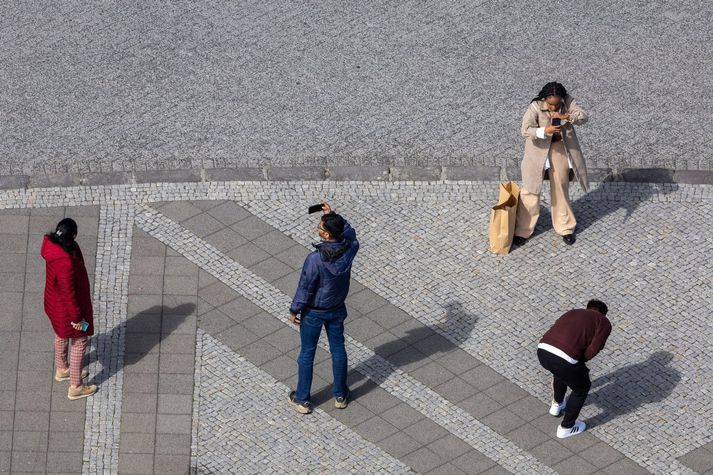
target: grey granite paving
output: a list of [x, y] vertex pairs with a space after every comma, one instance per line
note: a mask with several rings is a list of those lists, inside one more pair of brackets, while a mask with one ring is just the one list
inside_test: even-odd
[[[326, 196], [357, 225], [362, 242], [380, 245], [363, 247], [356, 266], [347, 333], [353, 334], [355, 364], [365, 355], [379, 355], [364, 368], [370, 375], [390, 365], [399, 369], [384, 380], [351, 375], [350, 384], [363, 385], [364, 393], [337, 421], [416, 471], [443, 473], [498, 471], [492, 449], [503, 445], [481, 438], [481, 452], [473, 450], [466, 435], [451, 424], [464, 414], [492, 432], [493, 441], [503, 440], [541, 465], [562, 473], [595, 471], [613, 473], [710, 471], [710, 402], [704, 398], [710, 378], [706, 355], [711, 268], [704, 259], [713, 246], [708, 234], [693, 232], [690, 224], [710, 222], [713, 191], [710, 186], [608, 183], [584, 196], [575, 189], [575, 207], [580, 223], [578, 244], [563, 248], [544, 221], [530, 242], [503, 259], [489, 256], [485, 242], [486, 214], [495, 192], [489, 183], [185, 183], [0, 191], [1, 224], [9, 238], [0, 240], [3, 269], [0, 291], [6, 308], [41, 316], [41, 279], [14, 277], [23, 264], [42, 270], [42, 262], [15, 233], [40, 234], [57, 221], [52, 208], [66, 206], [66, 215], [89, 214], [87, 223], [98, 222], [95, 289], [107, 331], [130, 315], [155, 316], [131, 323], [132, 342], [95, 337], [95, 378], [117, 365], [119, 375], [104, 382], [86, 409], [86, 424], [77, 426], [52, 392], [47, 419], [16, 406], [18, 387], [33, 383], [32, 375], [51, 360], [41, 356], [41, 329], [25, 327], [25, 318], [9, 312], [0, 324], [10, 328], [22, 321], [21, 338], [14, 343], [15, 330], [6, 330], [9, 351], [2, 347], [2, 370], [15, 367], [16, 378], [2, 378], [1, 422], [14, 430], [0, 430], [0, 469], [31, 462], [21, 452], [35, 453], [47, 430], [45, 454], [67, 452], [56, 456], [58, 463], [77, 464], [82, 455], [53, 429], [85, 439], [84, 472], [100, 466], [110, 469], [121, 454], [152, 443], [154, 454], [136, 452], [133, 464], [184, 467], [196, 434], [187, 405], [193, 390], [193, 335], [196, 324], [286, 387], [294, 385], [295, 332], [279, 320], [296, 281], [296, 274], [313, 233], [313, 219], [304, 214], [305, 205]], [[607, 295], [616, 329], [605, 351], [592, 364], [593, 392], [583, 414], [592, 430], [562, 443], [553, 438], [554, 420], [542, 412], [548, 399], [546, 377], [533, 359], [533, 343], [560, 312], [589, 298], [591, 292]], [[177, 239], [173, 247], [200, 254], [212, 247], [247, 267], [250, 274], [270, 281], [264, 301], [236, 297], [254, 291], [248, 287], [232, 288], [182, 258], [178, 252], [141, 234], [131, 241], [132, 209], [150, 202], [203, 234], [203, 239], [167, 232], [163, 224], [145, 229], [163, 240]], [[407, 404], [386, 389], [392, 376], [400, 377], [399, 392], [415, 383], [421, 393], [445, 400], [447, 424], [419, 405]], [[161, 330], [161, 313], [149, 309], [178, 307], [190, 296], [197, 316], [184, 327]], [[315, 388], [327, 387], [331, 376], [325, 352], [317, 360]], [[124, 354], [141, 353], [142, 357], [124, 371]], [[138, 394], [144, 394], [152, 415], [144, 418]], [[230, 263], [223, 257], [203, 265], [212, 270]], [[17, 370], [21, 359], [28, 368], [21, 379]], [[34, 457], [27, 469], [42, 470]]]
[[[709, 236], [687, 233], [684, 223], [686, 213], [694, 213], [701, 222], [710, 221], [710, 208], [674, 207], [614, 202], [600, 203], [595, 191], [588, 201], [577, 202], [581, 218], [580, 244], [570, 249], [562, 248], [550, 233], [546, 222], [541, 225], [539, 236], [503, 261], [489, 256], [484, 246], [471, 247], [480, 240], [487, 223], [485, 214], [474, 211], [468, 203], [424, 207], [418, 204], [379, 206], [361, 202], [343, 212], [368, 224], [363, 233], [380, 244], [363, 250], [365, 257], [357, 267], [357, 279], [404, 308], [425, 323], [436, 323], [449, 302], [456, 300], [477, 309], [478, 321], [462, 347], [545, 401], [549, 400], [545, 378], [531, 349], [553, 319], [569, 307], [582, 304], [594, 294], [614, 303], [615, 332], [601, 360], [592, 362], [594, 387], [583, 417], [589, 418], [595, 435], [654, 471], [683, 470], [673, 458], [708, 441], [709, 431], [688, 432], [690, 424], [701, 423], [700, 414], [683, 408], [698, 404], [706, 415], [710, 401], [688, 385], [681, 374], [700, 374], [709, 320], [697, 309], [705, 309], [711, 293], [709, 264], [700, 262], [695, 256], [712, 246]], [[311, 239], [308, 220], [296, 203], [292, 214], [273, 201], [257, 203], [250, 209], [284, 230], [294, 230], [306, 245]], [[675, 342], [693, 338], [698, 341], [696, 348], [681, 349]], [[534, 288], [523, 288], [523, 281], [547, 283], [547, 292]], [[646, 308], [646, 325], [642, 326], [637, 315]], [[629, 229], [637, 229], [642, 239], [631, 239]], [[648, 431], [651, 420], [657, 420], [660, 430]], [[411, 276], [406, 280], [394, 279], [394, 272]], [[473, 223], [461, 228], [465, 215]], [[656, 466], [649, 457], [671, 466]], [[679, 316], [674, 324], [670, 319], [670, 311]], [[384, 239], [384, 235], [399, 235], [400, 239]], [[686, 242], [691, 254], [677, 243]], [[582, 243], [593, 232], [601, 233]], [[684, 265], [690, 257], [697, 263]], [[572, 269], [572, 259], [581, 264]], [[524, 326], [533, 330], [517, 332]]]
[[[448, 305], [446, 318], [434, 327], [425, 326], [372, 291], [355, 282], [351, 287], [348, 302], [350, 316], [346, 323], [346, 332], [392, 364], [434, 389], [437, 393], [479, 419], [524, 450], [530, 450], [551, 439], [551, 432], [556, 424], [551, 420], [551, 428], [536, 427], [531, 421], [547, 411], [544, 405], [457, 347], [472, 330], [476, 319], [455, 302]], [[211, 331], [220, 330], [216, 337], [260, 367], [294, 385], [294, 363], [283, 356], [294, 358], [294, 348], [297, 343], [294, 338], [286, 347], [284, 342], [269, 335], [270, 329], [265, 320], [268, 316], [255, 308], [245, 313], [245, 302], [223, 304], [225, 297], [218, 297], [214, 292], [198, 294], [208, 303], [220, 307], [221, 312], [208, 305], [199, 317], [199, 324]], [[232, 202], [217, 202], [213, 206], [225, 210], [224, 225], [234, 222], [236, 217], [245, 217], [231, 225], [231, 229], [253, 235], [253, 241], [263, 249], [282, 258], [292, 270], [292, 279], [276, 279], [275, 276], [290, 271], [270, 257], [250, 267], [250, 271], [271, 282], [290, 295], [294, 292], [303, 260], [308, 250], [285, 236], [278, 240], [270, 238], [277, 232], [264, 224], [256, 231], [257, 220], [245, 216], [245, 209]], [[403, 430], [397, 439], [405, 439], [424, 416], [400, 400], [388, 402], [389, 409], [378, 417], [365, 421], [360, 418], [347, 422], [355, 425], [354, 429], [368, 439], [380, 442], [394, 431]], [[401, 457], [414, 452], [408, 465], [420, 472], [430, 472], [466, 451], [458, 451], [465, 443], [454, 436], [441, 439], [436, 436], [419, 441], [424, 445], [417, 447], [386, 446], [386, 450]], [[191, 231], [200, 232], [200, 220], [185, 218], [192, 204], [175, 202], [158, 206]], [[364, 381], [357, 366], [350, 378], [350, 386], [358, 401], [378, 415], [382, 411], [370, 405], [368, 396], [374, 385]], [[331, 377], [331, 366], [326, 360], [316, 368], [317, 375], [328, 382]], [[223, 242], [223, 234], [219, 231], [205, 238], [208, 243], [215, 245]], [[535, 457], [546, 464], [551, 464], [549, 453], [541, 453]], [[330, 389], [326, 386], [316, 396], [317, 401], [323, 400]], [[611, 460], [599, 460], [599, 467], [611, 464]], [[291, 365], [292, 370], [277, 366], [274, 362]], [[285, 259], [285, 247], [290, 249], [291, 260]], [[615, 460], [624, 457], [616, 451], [611, 449]], [[439, 335], [438, 331], [451, 336], [452, 342]], [[570, 453], [565, 442], [559, 448]], [[245, 330], [255, 338], [245, 338]], [[381, 394], [381, 399], [387, 399], [389, 394]], [[212, 213], [210, 207], [204, 213]]]
[[[466, 412], [444, 399], [427, 387], [350, 337], [346, 336], [347, 348], [352, 366], [359, 372], [430, 419], [431, 429], [424, 429], [427, 434], [452, 432], [472, 447], [514, 472], [541, 473], [552, 473], [548, 468]], [[224, 291], [237, 290], [294, 331], [294, 327], [284, 318], [284, 309], [289, 307], [290, 297], [280, 293], [267, 282], [249, 271], [239, 264], [229, 260], [215, 248], [151, 208], [143, 205], [137, 207], [136, 222], [138, 226], [169, 245], [226, 284]], [[249, 344], [258, 338], [238, 329], [229, 338], [234, 341], [237, 337], [239, 345]], [[321, 340], [321, 347], [327, 347], [324, 336]], [[428, 471], [437, 465], [423, 467]], [[258, 349], [265, 351], [265, 345], [261, 344]], [[379, 423], [382, 430], [388, 423]], [[425, 442], [436, 440], [428, 438]]]
[[194, 378], [196, 310], [199, 269], [182, 257], [169, 255], [166, 247], [143, 232], [135, 229], [133, 235], [134, 263], [153, 257], [154, 266], [146, 267], [134, 264], [129, 278], [128, 304], [130, 309], [126, 323], [121, 422], [118, 471], [124, 473], [188, 473], [190, 466]]
[[[287, 386], [278, 382], [216, 339], [200, 330], [198, 334], [199, 359], [196, 370], [200, 383], [194, 419], [198, 421], [196, 433], [197, 439], [195, 467], [200, 473], [254, 473], [266, 471], [272, 473], [359, 473], [366, 470], [376, 473], [410, 473], [410, 469], [400, 461], [388, 455], [377, 446], [365, 440], [319, 408], [309, 417], [299, 417], [286, 402]], [[251, 427], [251, 431], [242, 431], [240, 427]]]
[[[591, 122], [579, 130], [589, 164], [600, 168], [655, 167], [711, 170], [713, 126], [710, 118], [712, 75], [709, 49], [713, 6], [695, 1], [563, 3], [547, 0], [530, 7], [517, 2], [382, 3], [378, 2], [304, 4], [285, 2], [180, 1], [169, 4], [132, 5], [105, 3], [88, 9], [82, 1], [9, 4], [0, 19], [2, 92], [0, 96], [2, 174], [67, 173], [60, 181], [72, 182], [79, 171], [107, 184], [127, 170], [140, 172], [137, 181], [160, 181], [165, 169], [252, 166], [334, 165], [336, 177], [345, 169], [336, 166], [373, 165], [516, 165], [521, 153], [520, 120], [525, 107], [547, 80], [563, 82], [591, 113]], [[200, 179], [196, 170], [186, 172], [181, 180]], [[291, 170], [290, 176], [314, 174]]]
[[43, 311], [43, 296], [45, 277], [45, 264], [40, 255], [40, 247], [44, 233], [53, 230], [57, 222], [68, 216], [77, 220], [79, 231], [78, 239], [92, 281], [95, 260], [99, 215], [97, 207], [72, 208], [62, 206], [49, 208], [26, 210], [0, 210], [0, 240], [6, 244], [0, 252], [0, 266], [2, 270], [0, 296], [3, 308], [0, 324], [0, 444], [0, 473], [13, 472], [76, 473], [81, 472], [86, 400], [68, 401], [67, 396], [68, 382], [54, 382], [54, 334], [50, 323]]

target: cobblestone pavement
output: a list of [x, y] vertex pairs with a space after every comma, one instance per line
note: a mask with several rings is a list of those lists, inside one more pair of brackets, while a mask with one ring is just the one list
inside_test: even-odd
[[[196, 461], [197, 470], [209, 473], [227, 473], [236, 469], [245, 473], [256, 473], [264, 471], [283, 473], [348, 472], [358, 472], [368, 466], [373, 472], [409, 473], [408, 468], [319, 409], [314, 412], [314, 417], [295, 419], [293, 410], [285, 403], [288, 387], [280, 384], [212, 337], [199, 329], [200, 365], [195, 369], [200, 371], [199, 393], [207, 408], [200, 410], [197, 439], [201, 445], [208, 447]], [[245, 427], [254, 427], [250, 432], [236, 433], [234, 428], [236, 422]], [[272, 408], [269, 414], [265, 412], [265, 408]]]
[[[514, 472], [605, 473], [705, 473], [713, 469], [712, 371], [705, 353], [710, 332], [711, 262], [703, 257], [713, 252], [713, 241], [704, 226], [713, 218], [713, 188], [706, 186], [607, 183], [574, 202], [579, 224], [577, 244], [568, 248], [554, 235], [545, 215], [534, 238], [505, 258], [487, 253], [486, 219], [496, 191], [491, 183], [283, 183], [225, 182], [0, 191], [3, 264], [21, 275], [2, 276], [2, 298], [10, 312], [3, 320], [3, 400], [0, 439], [0, 471], [19, 471], [40, 452], [46, 461], [62, 452], [66, 464], [77, 463], [78, 453], [57, 447], [58, 431], [69, 430], [68, 412], [84, 414], [84, 470], [159, 471], [163, 468], [213, 470], [221, 463], [241, 463], [234, 442], [245, 439], [255, 446], [250, 463], [278, 468], [294, 449], [274, 442], [285, 430], [303, 434], [318, 421], [330, 429], [314, 438], [347, 432], [361, 450], [335, 456], [326, 470], [382, 464], [383, 470], [447, 473]], [[307, 420], [286, 409], [285, 394], [295, 384], [297, 336], [284, 313], [314, 232], [316, 218], [305, 214], [306, 205], [326, 197], [356, 226], [363, 247], [355, 265], [347, 328], [354, 402], [344, 412], [333, 409], [329, 396], [330, 366], [326, 351], [318, 352], [314, 391], [319, 413]], [[94, 291], [101, 334], [94, 338], [90, 369], [101, 390], [89, 403], [69, 404], [57, 390], [36, 401], [34, 410], [50, 423], [25, 415], [19, 391], [51, 377], [51, 350], [34, 364], [43, 336], [29, 333], [48, 329], [40, 308], [42, 265], [34, 250], [42, 233], [63, 215], [92, 217], [80, 225], [80, 243], [96, 258]], [[547, 415], [548, 383], [533, 354], [537, 339], [559, 314], [595, 296], [608, 302], [614, 330], [605, 350], [591, 364], [593, 389], [583, 413], [592, 430], [563, 442], [553, 437], [556, 421]], [[304, 455], [304, 471], [325, 460], [317, 450]], [[275, 424], [252, 428], [259, 412], [273, 416]], [[244, 413], [226, 405], [231, 398], [251, 404]], [[45, 470], [43, 462], [28, 469]]]
[[583, 147], [592, 167], [654, 167], [710, 170], [713, 164], [710, 141], [713, 136], [711, 121], [690, 119], [711, 117], [713, 74], [710, 52], [712, 7], [707, 1], [596, 2], [568, 4], [547, 0], [530, 7], [517, 2], [472, 1], [387, 3], [370, 1], [346, 6], [341, 2], [304, 3], [211, 0], [199, 4], [183, 0], [168, 4], [132, 5], [105, 3], [88, 8], [82, 1], [6, 5], [0, 18], [0, 74], [4, 86], [0, 96], [0, 174], [20, 174], [246, 166], [407, 164], [412, 165], [514, 165], [521, 156], [520, 119], [531, 98], [550, 80], [561, 80], [591, 113], [591, 122], [579, 130]]

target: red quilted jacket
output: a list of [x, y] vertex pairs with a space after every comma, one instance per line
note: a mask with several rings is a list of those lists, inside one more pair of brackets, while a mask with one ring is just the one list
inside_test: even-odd
[[[93, 313], [89, 281], [82, 254], [78, 245], [75, 255], [70, 255], [58, 244], [52, 243], [46, 235], [42, 243], [41, 254], [46, 262], [46, 280], [44, 298], [44, 309], [52, 324], [55, 334], [61, 338], [77, 338], [94, 334], [93, 319]], [[89, 326], [86, 332], [76, 330], [71, 326], [71, 322], [79, 322], [83, 319], [88, 322]]]

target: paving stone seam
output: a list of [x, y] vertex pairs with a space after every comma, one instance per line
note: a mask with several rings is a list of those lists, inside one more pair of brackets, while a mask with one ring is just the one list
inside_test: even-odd
[[[428, 387], [417, 381], [347, 335], [347, 343], [350, 356], [350, 364], [389, 392], [490, 458], [503, 467], [515, 473], [554, 473], [551, 469], [540, 462], [533, 456], [498, 434], [463, 410], [443, 398]], [[294, 328], [284, 317], [290, 304], [290, 298], [261, 278], [246, 269], [191, 232], [167, 218], [159, 212], [145, 205], [137, 205], [135, 223], [141, 229], [172, 248], [231, 288], [262, 308], [289, 327]], [[322, 338], [319, 345], [328, 350], [327, 342]]]
[[199, 456], [201, 447], [199, 439], [201, 410], [201, 404], [202, 400], [201, 396], [203, 365], [203, 353], [204, 341], [203, 332], [200, 328], [196, 328], [196, 341], [195, 352], [193, 397], [192, 414], [191, 441], [190, 464], [191, 468], [198, 474], [199, 460]]

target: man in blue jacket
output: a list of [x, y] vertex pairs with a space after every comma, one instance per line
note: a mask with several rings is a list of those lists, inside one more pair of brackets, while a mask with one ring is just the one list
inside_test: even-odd
[[344, 302], [349, 290], [352, 262], [359, 248], [355, 231], [344, 218], [332, 211], [328, 203], [322, 202], [323, 215], [320, 220], [318, 232], [322, 242], [314, 245], [316, 249], [306, 257], [297, 289], [290, 308], [290, 321], [300, 327], [301, 350], [297, 360], [298, 366], [298, 379], [297, 390], [289, 393], [289, 401], [298, 413], [311, 414], [310, 392], [312, 383], [314, 358], [322, 327], [326, 330], [331, 354], [333, 370], [333, 392], [336, 408], [342, 409], [347, 407], [349, 392], [346, 384], [347, 374], [347, 357], [344, 341], [344, 324], [347, 314]]

